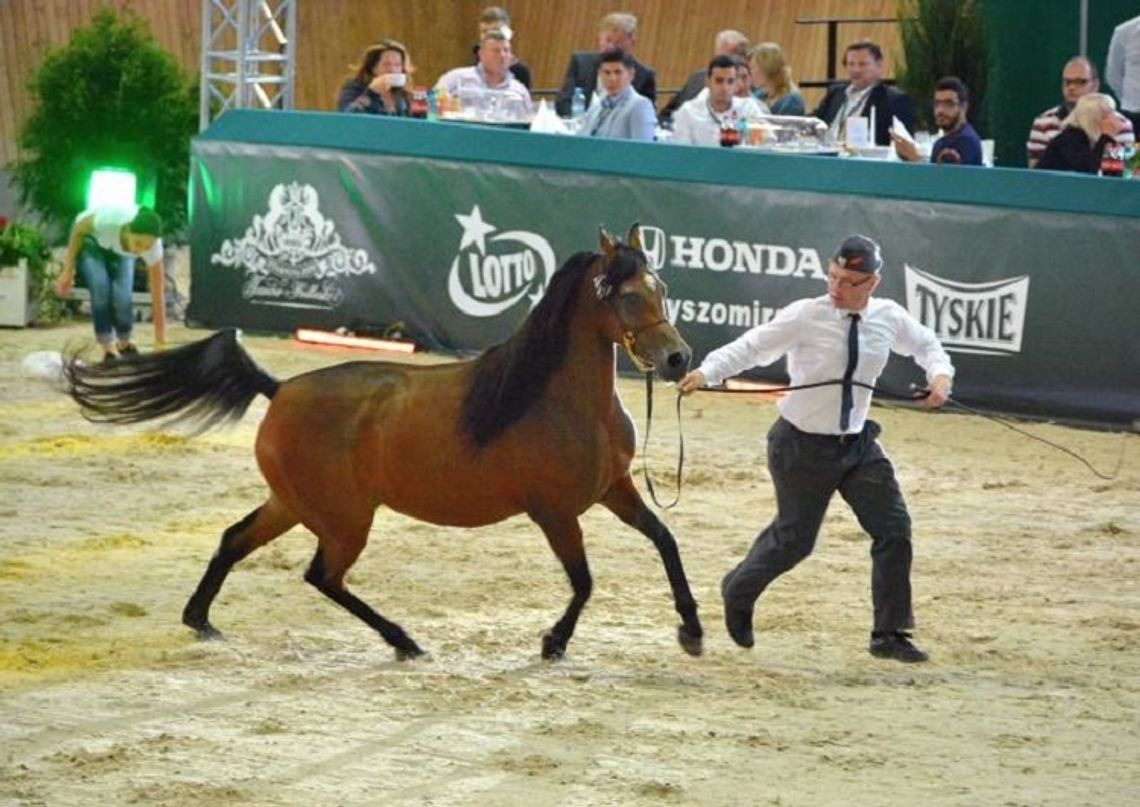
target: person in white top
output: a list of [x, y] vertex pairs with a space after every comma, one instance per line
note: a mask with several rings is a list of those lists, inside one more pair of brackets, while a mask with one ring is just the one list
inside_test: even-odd
[[462, 89], [491, 90], [505, 91], [523, 99], [527, 108], [531, 107], [531, 97], [526, 87], [511, 74], [510, 67], [513, 61], [510, 40], [501, 29], [491, 29], [484, 32], [480, 41], [477, 65], [458, 67], [448, 71], [439, 78], [435, 86], [436, 91], [443, 88], [453, 97], [460, 97]]
[[939, 408], [949, 399], [955, 369], [934, 334], [894, 301], [872, 299], [883, 266], [879, 245], [867, 236], [855, 235], [843, 240], [829, 264], [827, 295], [788, 304], [770, 321], [711, 353], [678, 384], [684, 396], [755, 366], [769, 364], [786, 355], [791, 386], [835, 382], [825, 386], [791, 392], [777, 404], [780, 415], [768, 433], [768, 467], [775, 488], [778, 512], [772, 523], [760, 533], [745, 558], [722, 581], [726, 626], [732, 639], [744, 648], [753, 646], [752, 614], [755, 602], [768, 585], [811, 553], [831, 497], [838, 490], [871, 538], [873, 626], [869, 648], [873, 656], [908, 662], [923, 662], [929, 657], [911, 642], [908, 631], [913, 625], [910, 579], [911, 557], [911, 520], [890, 461], [876, 440], [881, 428], [867, 417], [873, 392], [862, 385], [873, 386], [892, 352], [912, 357], [926, 372], [930, 392], [923, 404]]
[[103, 207], [79, 213], [71, 230], [62, 272], [57, 282], [56, 291], [62, 299], [70, 296], [77, 265], [82, 272], [89, 291], [94, 331], [97, 341], [104, 352], [103, 362], [110, 363], [139, 353], [131, 339], [134, 321], [132, 295], [136, 261], [141, 257], [147, 266], [156, 348], [165, 345], [165, 316], [162, 229], [162, 219], [151, 209], [144, 207], [115, 208]]
[[714, 58], [709, 64], [707, 71], [706, 88], [695, 97], [683, 104], [674, 115], [674, 136], [672, 142], [682, 144], [710, 146], [719, 146], [721, 129], [735, 128], [738, 121], [766, 114], [767, 108], [752, 97], [740, 97], [736, 95], [738, 78], [737, 67], [738, 61], [730, 56], [722, 55]]
[[1121, 109], [1132, 121], [1134, 128], [1140, 127], [1140, 15], [1120, 24], [1114, 29], [1108, 51], [1105, 75], [1107, 81], [1118, 97]]

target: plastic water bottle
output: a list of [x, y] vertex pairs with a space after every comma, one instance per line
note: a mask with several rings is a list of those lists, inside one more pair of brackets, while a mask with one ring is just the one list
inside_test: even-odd
[[433, 88], [427, 92], [427, 120], [437, 120], [439, 113], [439, 100], [436, 90]]
[[571, 118], [576, 119], [583, 115], [586, 110], [585, 94], [581, 87], [575, 87], [572, 97], [571, 106]]

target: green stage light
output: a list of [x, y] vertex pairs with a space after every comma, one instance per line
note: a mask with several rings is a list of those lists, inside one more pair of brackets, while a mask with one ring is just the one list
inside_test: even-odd
[[121, 168], [106, 167], [94, 169], [89, 178], [86, 197], [86, 210], [98, 207], [135, 207], [138, 183], [136, 175], [133, 171]]

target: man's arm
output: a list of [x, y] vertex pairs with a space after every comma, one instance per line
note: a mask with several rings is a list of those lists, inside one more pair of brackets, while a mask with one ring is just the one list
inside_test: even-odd
[[899, 324], [892, 350], [901, 355], [913, 357], [915, 361], [926, 373], [930, 395], [922, 401], [922, 405], [932, 409], [944, 405], [950, 396], [955, 370], [950, 359], [934, 331], [917, 320], [902, 306], [894, 304]]
[[652, 102], [647, 99], [638, 99], [638, 103], [632, 108], [629, 122], [631, 139], [640, 141], [651, 142], [655, 139], [656, 125], [657, 120]]
[[839, 85], [831, 85], [827, 90], [823, 98], [815, 109], [811, 112], [811, 116], [819, 119], [830, 125], [835, 116], [829, 114], [829, 107], [831, 104], [833, 96], [838, 89]]
[[56, 285], [56, 291], [59, 297], [66, 298], [70, 295], [74, 281], [77, 258], [82, 247], [83, 239], [94, 231], [94, 212], [76, 220], [70, 232], [67, 249], [64, 259], [62, 271]]
[[1118, 26], [1114, 31], [1110, 41], [1107, 57], [1105, 73], [1105, 79], [1118, 98], [1122, 98], [1124, 87], [1125, 61], [1124, 55], [1123, 26]]

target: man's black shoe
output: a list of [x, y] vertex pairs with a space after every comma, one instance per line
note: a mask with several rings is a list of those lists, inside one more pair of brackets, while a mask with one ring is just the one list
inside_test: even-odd
[[730, 572], [722, 581], [721, 589], [724, 606], [725, 622], [727, 631], [734, 642], [743, 648], [751, 648], [754, 644], [752, 621], [753, 616], [752, 609], [741, 609], [732, 607], [728, 602], [726, 594], [728, 581], [732, 573]]
[[929, 655], [915, 646], [906, 633], [898, 632], [871, 637], [869, 652], [875, 657], [892, 659], [906, 663], [918, 663], [929, 660]]

